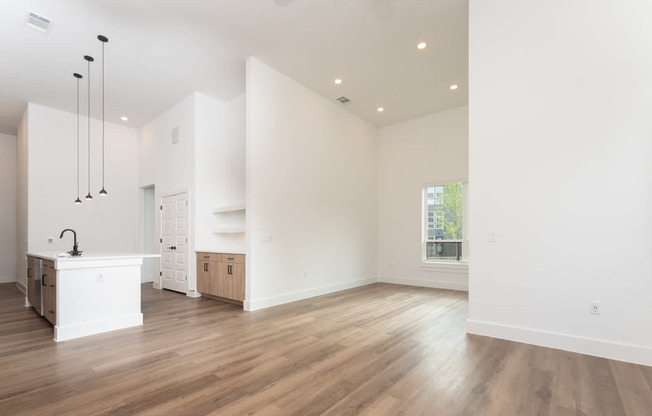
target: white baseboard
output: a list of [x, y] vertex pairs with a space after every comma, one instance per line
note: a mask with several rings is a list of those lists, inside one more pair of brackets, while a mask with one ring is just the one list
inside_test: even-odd
[[143, 313], [137, 313], [135, 314], [107, 319], [81, 323], [67, 326], [55, 326], [54, 331], [54, 340], [58, 342], [115, 330], [143, 325]]
[[467, 333], [491, 337], [540, 346], [553, 348], [610, 359], [644, 365], [652, 367], [652, 348], [636, 345], [619, 343], [558, 333], [474, 320], [467, 320]]
[[21, 281], [16, 281], [16, 286], [26, 297], [27, 295], [27, 289], [24, 283], [20, 282]]
[[190, 289], [186, 294], [186, 296], [193, 298], [197, 298], [201, 297], [201, 294], [195, 290]]
[[245, 300], [243, 304], [243, 309], [247, 311], [253, 311], [292, 302], [309, 298], [366, 285], [372, 284], [377, 282], [377, 278], [366, 278], [368, 279], [358, 280], [342, 283], [314, 288], [288, 293], [266, 298], [249, 300]]
[[153, 288], [156, 289], [161, 289], [161, 286], [159, 282], [158, 281], [154, 281], [153, 284]]
[[412, 279], [398, 277], [378, 276], [377, 282], [425, 287], [463, 291], [468, 291], [468, 282], [456, 282], [432, 280]]

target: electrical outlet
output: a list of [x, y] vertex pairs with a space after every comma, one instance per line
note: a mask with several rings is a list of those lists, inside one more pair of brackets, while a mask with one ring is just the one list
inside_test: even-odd
[[98, 274], [96, 277], [96, 282], [104, 282], [104, 279], [102, 274]]
[[599, 315], [601, 314], [601, 310], [600, 301], [597, 301], [594, 300], [590, 301], [590, 308], [589, 313], [595, 315]]

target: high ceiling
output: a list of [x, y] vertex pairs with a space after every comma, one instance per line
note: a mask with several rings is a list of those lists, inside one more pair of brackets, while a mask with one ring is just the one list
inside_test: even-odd
[[[76, 86], [73, 72], [80, 72], [86, 81], [87, 65], [83, 55], [92, 55], [97, 60], [91, 65], [92, 103], [96, 113], [102, 47], [96, 36], [101, 34], [110, 38], [105, 48], [106, 120], [138, 128], [196, 90], [221, 101], [233, 98], [245, 91], [245, 58], [254, 56], [342, 107], [375, 125], [381, 126], [464, 105], [468, 102], [467, 76], [468, 0], [57, 0], [0, 0], [0, 133], [15, 134], [27, 101], [72, 112], [76, 111]], [[28, 10], [53, 21], [49, 32], [44, 33], [25, 26]], [[352, 101], [340, 105], [335, 99], [343, 95]], [[428, 42], [425, 50], [416, 49], [420, 41]], [[130, 117], [128, 122], [120, 121], [121, 116]], [[460, 85], [457, 90], [449, 89], [452, 84]], [[344, 81], [335, 86], [336, 77]]]

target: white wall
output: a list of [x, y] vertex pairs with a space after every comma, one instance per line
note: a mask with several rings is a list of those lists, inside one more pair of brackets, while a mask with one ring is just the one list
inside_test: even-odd
[[246, 163], [247, 225], [247, 298], [245, 308], [256, 309], [369, 283], [375, 281], [377, 233], [376, 179], [376, 128], [349, 113], [254, 58], [248, 58], [247, 63], [246, 110], [247, 120]]
[[[189, 265], [189, 294], [196, 292], [196, 270], [195, 251], [228, 252], [245, 253], [244, 235], [222, 236], [212, 233], [219, 224], [219, 217], [212, 212], [215, 207], [236, 202], [244, 202], [244, 95], [227, 102], [221, 102], [199, 93], [193, 93], [142, 128], [139, 149], [139, 187], [155, 185], [157, 206], [163, 196], [184, 191], [189, 191], [190, 214], [188, 255]], [[179, 143], [172, 144], [172, 130], [175, 126], [179, 128]], [[155, 228], [159, 234], [161, 216], [157, 214]], [[155, 286], [159, 287], [161, 279], [155, 279]], [[156, 275], [161, 270], [159, 263]]]
[[[74, 204], [77, 194], [76, 184], [77, 166], [77, 115], [30, 103], [28, 107], [28, 218], [28, 252], [72, 250], [73, 236], [67, 233], [61, 240], [59, 236], [63, 229], [71, 228], [77, 231], [79, 250], [137, 251], [137, 130], [111, 123], [105, 123], [106, 150], [106, 189], [109, 196], [103, 197], [98, 195], [101, 186], [101, 120], [91, 120], [91, 182], [90, 191], [95, 200], [87, 201], [83, 198], [88, 191], [87, 172], [87, 141], [84, 134], [81, 135], [81, 185], [80, 194], [83, 202], [80, 206]], [[82, 118], [82, 132], [86, 132], [86, 119]], [[49, 245], [48, 238], [53, 238], [53, 242]]]
[[223, 177], [220, 175], [223, 164], [225, 111], [224, 104], [201, 94], [195, 94], [195, 161], [194, 165], [195, 173], [194, 193], [195, 241], [195, 247], [200, 251], [211, 251], [212, 246], [214, 215], [212, 211], [220, 197]]
[[230, 101], [223, 103], [197, 93], [196, 112], [197, 137], [196, 142], [196, 201], [195, 205], [196, 227], [196, 251], [236, 253], [245, 253], [245, 238], [244, 233], [217, 234], [213, 232], [214, 228], [239, 225], [244, 226], [244, 212], [214, 214], [213, 209], [220, 206], [243, 204], [245, 199], [245, 111], [244, 94]]
[[0, 133], [0, 194], [2, 198], [0, 205], [0, 283], [11, 282], [16, 281], [17, 275], [16, 263], [17, 239], [17, 219], [16, 215], [17, 199], [17, 137]]
[[468, 176], [468, 106], [430, 115], [379, 129], [378, 150], [378, 280], [384, 282], [463, 290], [468, 289], [468, 269], [466, 265], [425, 265], [422, 261], [422, 188], [424, 184], [445, 183], [455, 180], [466, 180]]
[[[138, 187], [146, 187], [155, 184], [155, 200], [158, 207], [163, 196], [181, 192], [188, 192], [190, 208], [189, 230], [190, 230], [188, 251], [189, 259], [189, 287], [192, 291], [196, 288], [193, 229], [195, 220], [193, 213], [194, 202], [193, 195], [193, 186], [195, 178], [195, 111], [196, 97], [194, 93], [176, 105], [145, 125], [141, 130], [138, 148]], [[178, 127], [179, 142], [172, 144], [172, 129]], [[157, 212], [155, 216], [155, 228], [160, 236], [160, 216]], [[160, 287], [160, 278], [154, 282], [154, 287]], [[157, 267], [156, 276], [160, 271], [160, 262]], [[157, 252], [160, 252], [160, 245], [157, 245]]]
[[[652, 365], [652, 256], [652, 136], [650, 126], [652, 107], [652, 54], [648, 53], [652, 34], [652, 3], [635, 0], [578, 2], [558, 0], [543, 2], [524, 2], [516, 0], [470, 1], [470, 8], [470, 200], [471, 240], [473, 244], [470, 279], [469, 332], [543, 345], [623, 360]], [[601, 301], [602, 315], [589, 315], [589, 301]], [[490, 231], [496, 232], [497, 242], [489, 244], [487, 236]]]
[[27, 222], [28, 210], [28, 167], [29, 163], [28, 158], [28, 123], [29, 105], [25, 110], [18, 127], [17, 142], [17, 191], [16, 222], [17, 236], [16, 241], [15, 262], [16, 268], [17, 286], [26, 294], [26, 267], [27, 267], [25, 254], [27, 250], [28, 220]]

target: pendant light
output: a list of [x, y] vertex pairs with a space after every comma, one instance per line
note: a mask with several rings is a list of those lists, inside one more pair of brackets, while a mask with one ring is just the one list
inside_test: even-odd
[[74, 203], [78, 205], [82, 203], [82, 202], [79, 196], [80, 195], [79, 191], [80, 183], [80, 99], [79, 82], [82, 77], [79, 73], [73, 73], [74, 77], [76, 78], [77, 86], [77, 198]]
[[104, 49], [105, 45], [108, 41], [108, 38], [102, 35], [98, 35], [98, 40], [102, 41], [102, 70], [101, 75], [102, 97], [101, 95], [102, 103], [102, 188], [98, 195], [105, 196], [108, 194], [105, 188], [105, 108], [104, 77]]
[[90, 126], [91, 122], [90, 105], [91, 88], [90, 79], [90, 63], [94, 61], [93, 57], [87, 55], [83, 57], [88, 63], [88, 72], [87, 76], [88, 80], [88, 193], [85, 198], [87, 200], [92, 200], [93, 198], [90, 192], [90, 178], [91, 174], [90, 157]]

